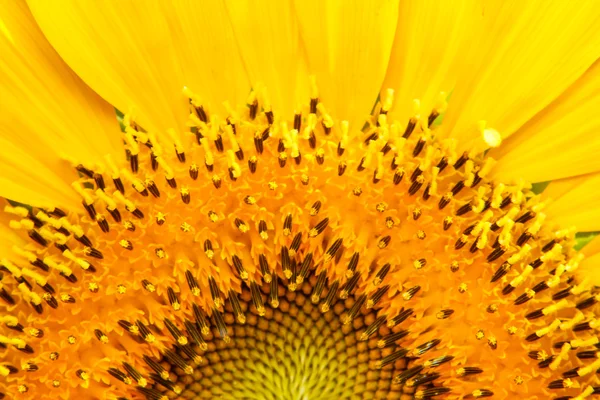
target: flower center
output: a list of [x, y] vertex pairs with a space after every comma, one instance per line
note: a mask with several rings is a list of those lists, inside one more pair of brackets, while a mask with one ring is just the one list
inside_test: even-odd
[[[289, 121], [273, 112], [264, 94], [253, 92], [245, 108], [230, 111], [227, 120], [211, 114], [189, 89], [191, 131], [181, 140], [173, 131], [174, 151], [126, 116], [124, 134], [128, 159], [127, 169], [108, 160], [107, 170], [80, 164], [81, 180], [73, 185], [82, 197], [84, 213], [6, 207], [6, 211], [18, 216], [9, 226], [26, 231], [33, 244], [14, 247], [15, 261], [4, 260], [0, 296], [11, 307], [0, 342], [10, 354], [0, 372], [17, 378], [18, 392], [38, 394], [52, 380], [51, 395], [59, 395], [64, 379], [75, 389], [121, 398], [135, 392], [153, 400], [175, 397], [275, 398], [296, 399], [359, 397], [434, 399], [449, 395], [508, 398], [528, 393], [547, 398], [548, 391], [586, 397], [598, 390], [587, 383], [599, 365], [594, 314], [598, 296], [573, 274], [581, 258], [571, 248], [573, 239], [571, 231], [558, 231], [544, 223], [543, 205], [523, 184], [509, 185], [488, 180], [493, 160], [456, 153], [453, 139], [436, 136], [431, 129], [440, 109], [402, 124], [388, 121], [391, 92], [361, 130], [336, 122], [316, 96]], [[499, 145], [498, 132], [481, 128], [486, 144]], [[39, 375], [18, 374], [25, 353], [29, 355], [24, 370]]]
[[[180, 391], [182, 398], [197, 398], [298, 399], [339, 398], [356, 396], [384, 398], [398, 396], [402, 386], [392, 384], [393, 377], [406, 369], [406, 359], [394, 355], [390, 339], [378, 345], [380, 328], [384, 337], [393, 332], [378, 320], [374, 309], [362, 309], [351, 324], [343, 324], [344, 317], [358, 308], [356, 296], [339, 299], [340, 292], [330, 287], [323, 288], [323, 295], [330, 298], [331, 312], [323, 312], [323, 307], [311, 302], [311, 296], [316, 296], [318, 278], [312, 275], [293, 292], [280, 283], [276, 287], [279, 294], [277, 308], [267, 307], [264, 315], [259, 315], [251, 291], [243, 289], [239, 297], [240, 309], [246, 316], [242, 324], [234, 308], [228, 302], [223, 314], [224, 329], [232, 336], [230, 341], [220, 341], [221, 332], [215, 327], [208, 335], [202, 336], [206, 343], [201, 362], [189, 376], [183, 369], [164, 364], [174, 378], [169, 382], [162, 381], [154, 387], [166, 393], [168, 389]], [[271, 285], [267, 283], [259, 294], [265, 301], [269, 301]], [[380, 364], [387, 355], [386, 365]], [[185, 352], [180, 352], [180, 357], [186, 357]]]

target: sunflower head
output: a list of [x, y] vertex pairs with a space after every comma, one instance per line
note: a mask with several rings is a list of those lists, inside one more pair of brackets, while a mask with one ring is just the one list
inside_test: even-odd
[[[7, 198], [0, 220], [0, 397], [20, 399], [75, 398], [168, 400], [172, 398], [285, 399], [373, 398], [406, 399], [551, 398], [584, 400], [600, 393], [596, 373], [600, 368], [597, 275], [594, 271], [597, 241], [576, 252], [576, 221], [588, 231], [597, 225], [588, 220], [592, 197], [580, 199], [596, 178], [593, 165], [589, 158], [573, 170], [564, 158], [548, 153], [524, 166], [522, 154], [536, 154], [543, 140], [556, 144], [541, 128], [558, 131], [587, 111], [573, 106], [590, 97], [598, 66], [586, 45], [571, 52], [573, 39], [597, 27], [591, 6], [550, 50], [538, 46], [552, 29], [548, 21], [564, 20], [564, 6], [523, 7], [495, 4], [364, 3], [156, 4], [64, 4], [60, 14], [50, 13], [46, 2], [0, 4], [0, 41], [9, 58], [0, 68], [12, 104], [2, 116], [2, 142], [11, 153], [0, 158], [8, 173], [1, 194]], [[529, 182], [563, 177], [540, 195]], [[24, 143], [14, 129], [15, 125], [40, 142]], [[524, 37], [527, 32], [535, 36], [520, 47], [507, 38]], [[515, 82], [502, 97], [495, 92], [502, 82]], [[572, 56], [555, 71], [556, 53]], [[523, 57], [518, 63], [503, 58], [508, 49]], [[197, 29], [210, 45], [198, 52]], [[472, 36], [478, 37], [478, 53], [468, 46]], [[536, 50], [543, 61], [522, 56]], [[575, 129], [574, 136], [589, 132], [590, 126]], [[422, 54], [429, 42], [437, 52]], [[465, 73], [464, 56], [474, 71]], [[110, 103], [118, 108], [119, 127]], [[544, 72], [556, 79], [548, 86]], [[563, 212], [574, 204], [583, 209]]]

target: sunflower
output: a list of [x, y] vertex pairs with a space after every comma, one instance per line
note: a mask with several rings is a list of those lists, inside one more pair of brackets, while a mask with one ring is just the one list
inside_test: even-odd
[[8, 0], [0, 2], [0, 194], [5, 200], [0, 218], [0, 398], [23, 399], [408, 399], [591, 399], [600, 394], [599, 277], [594, 268], [600, 243], [594, 240], [580, 251], [579, 233], [598, 231], [600, 59], [600, 10], [596, 2], [463, 0], [457, 1], [146, 1]]

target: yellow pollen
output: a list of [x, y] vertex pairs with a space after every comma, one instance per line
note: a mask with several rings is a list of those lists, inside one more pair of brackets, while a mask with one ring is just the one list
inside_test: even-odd
[[519, 375], [517, 375], [514, 379], [514, 383], [517, 385], [522, 385], [524, 383], [524, 379]]
[[157, 223], [162, 224], [166, 221], [166, 216], [165, 214], [161, 212], [157, 212], [156, 217], [156, 219]]
[[29, 335], [33, 337], [39, 337], [41, 332], [39, 329], [35, 328], [30, 328], [28, 331]]

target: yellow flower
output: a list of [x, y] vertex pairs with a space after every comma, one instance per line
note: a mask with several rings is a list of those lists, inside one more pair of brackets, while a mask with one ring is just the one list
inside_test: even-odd
[[[13, 0], [0, 2], [0, 195], [7, 200], [0, 218], [0, 399], [125, 399], [212, 398], [239, 399], [456, 399], [460, 398], [589, 399], [600, 393], [596, 371], [600, 369], [598, 239], [576, 252], [575, 233], [599, 231], [600, 130], [600, 11], [595, 2], [462, 0], [458, 1], [142, 1]], [[533, 193], [530, 182], [552, 182], [540, 196]]]

